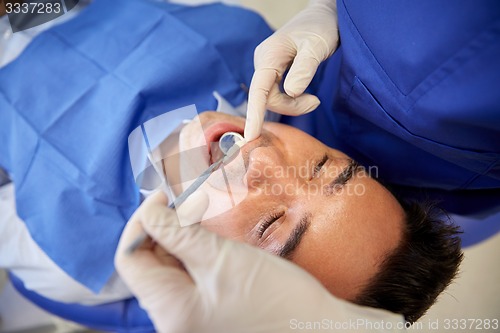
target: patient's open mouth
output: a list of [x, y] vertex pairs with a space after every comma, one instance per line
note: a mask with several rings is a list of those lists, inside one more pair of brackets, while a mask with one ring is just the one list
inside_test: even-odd
[[224, 156], [223, 152], [219, 149], [219, 141], [221, 137], [224, 133], [232, 131], [238, 133], [243, 134], [243, 128], [233, 124], [225, 122], [217, 122], [210, 125], [205, 128], [204, 131], [205, 138], [208, 145], [208, 151], [210, 159], [210, 165]]

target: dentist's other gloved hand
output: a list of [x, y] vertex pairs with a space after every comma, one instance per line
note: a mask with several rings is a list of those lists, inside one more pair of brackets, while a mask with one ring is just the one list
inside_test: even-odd
[[[329, 57], [337, 49], [339, 38], [338, 33], [336, 0], [311, 0], [308, 6], [258, 46], [254, 54], [254, 62], [255, 70], [250, 87], [248, 104], [247, 121], [244, 136], [249, 141], [253, 140], [259, 136], [261, 131], [265, 113], [267, 108], [278, 113], [288, 115], [300, 115], [314, 110], [320, 103], [318, 97], [308, 94], [303, 94], [315, 74], [320, 63]], [[291, 67], [284, 82], [285, 93], [281, 92], [279, 86], [283, 76], [288, 67]]]
[[[225, 239], [196, 225], [188, 227], [179, 227], [177, 213], [167, 208], [167, 198], [160, 192], [146, 200], [133, 216], [127, 226], [120, 241], [115, 260], [118, 271], [131, 290], [138, 298], [142, 307], [147, 311], [159, 332], [224, 332], [241, 333], [302, 331], [306, 322], [326, 320], [356, 332], [372, 331], [361, 324], [365, 319], [379, 325], [383, 322], [395, 332], [396, 323], [403, 324], [403, 317], [384, 311], [360, 307], [332, 297], [315, 278], [290, 262], [248, 245]], [[177, 212], [182, 219], [188, 216], [198, 221], [208, 203], [205, 195], [190, 197], [189, 205], [185, 202]], [[131, 255], [124, 253], [127, 247], [143, 229], [157, 242], [144, 245]], [[356, 322], [360, 325], [352, 330]]]

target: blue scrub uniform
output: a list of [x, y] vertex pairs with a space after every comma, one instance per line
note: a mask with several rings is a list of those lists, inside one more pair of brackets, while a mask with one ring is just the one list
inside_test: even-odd
[[377, 166], [380, 178], [408, 197], [422, 194], [421, 188], [425, 188], [425, 196], [442, 202], [443, 206], [456, 213], [474, 213], [500, 205], [500, 2], [496, 0], [465, 1], [433, 0], [408, 1], [392, 0], [338, 0], [338, 16], [341, 45], [337, 53], [325, 63], [315, 79], [312, 88], [322, 101], [320, 108], [303, 119], [287, 119], [288, 123], [297, 124], [326, 143], [343, 151], [363, 164]]
[[75, 279], [95, 291], [100, 290], [114, 271], [113, 257], [123, 227], [139, 204], [139, 192], [133, 177], [128, 150], [128, 135], [137, 127], [153, 117], [194, 103], [199, 111], [216, 109], [217, 102], [212, 93], [216, 91], [235, 107], [247, 99], [247, 91], [241, 87], [249, 85], [253, 72], [253, 52], [255, 47], [273, 32], [262, 18], [248, 10], [216, 4], [197, 7], [189, 7], [143, 0], [96, 0], [74, 19], [40, 34], [15, 61], [0, 70], [0, 167], [7, 170], [15, 184], [17, 211], [35, 240], [54, 262]]

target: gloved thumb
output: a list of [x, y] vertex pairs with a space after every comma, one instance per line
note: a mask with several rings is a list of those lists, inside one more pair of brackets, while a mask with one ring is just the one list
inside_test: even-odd
[[[208, 197], [205, 192], [198, 190], [189, 197], [177, 210], [177, 218], [171, 218], [144, 220], [143, 227], [150, 236], [164, 249], [183, 263], [189, 271], [189, 267], [203, 268], [210, 262], [214, 262], [219, 249], [225, 240], [217, 235], [202, 228], [199, 224], [191, 225], [193, 221], [199, 222], [208, 205]], [[190, 225], [186, 227], [179, 227], [179, 221], [183, 221], [182, 225]]]

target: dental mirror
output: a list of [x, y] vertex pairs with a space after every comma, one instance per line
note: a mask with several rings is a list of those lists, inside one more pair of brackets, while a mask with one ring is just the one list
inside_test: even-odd
[[244, 141], [244, 139], [242, 135], [236, 132], [225, 132], [221, 137], [219, 141], [219, 147], [222, 153], [223, 151], [224, 155], [227, 155], [230, 149], [238, 142]]

